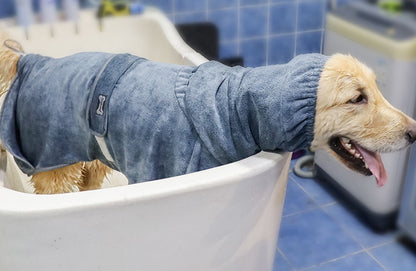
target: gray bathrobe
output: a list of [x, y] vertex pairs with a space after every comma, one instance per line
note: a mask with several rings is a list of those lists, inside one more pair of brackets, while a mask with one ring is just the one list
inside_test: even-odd
[[0, 137], [7, 150], [12, 154], [21, 170], [28, 175], [65, 166], [81, 161], [101, 160], [109, 166], [125, 174], [130, 183], [140, 182], [189, 173], [229, 163], [252, 155], [262, 150], [276, 152], [307, 148], [313, 139], [316, 93], [321, 72], [328, 57], [316, 54], [298, 56], [287, 64], [255, 68], [229, 67], [213, 61], [194, 67], [158, 63], [127, 54], [116, 55], [103, 53], [80, 53], [68, 57], [57, 59], [31, 54], [21, 57], [18, 63], [18, 73], [5, 99], [0, 118]]

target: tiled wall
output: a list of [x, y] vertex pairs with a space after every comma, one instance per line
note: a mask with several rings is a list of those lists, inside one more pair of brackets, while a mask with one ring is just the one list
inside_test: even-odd
[[324, 19], [328, 0], [205, 0], [148, 0], [142, 2], [155, 4], [161, 7], [176, 23], [199, 21], [212, 21], [220, 28], [220, 56], [225, 57], [239, 55], [244, 56], [245, 66], [256, 66], [270, 64], [285, 63], [299, 53], [321, 52], [323, 35]]
[[[321, 52], [324, 30], [325, 15], [329, 0], [142, 0], [143, 3], [159, 7], [176, 23], [203, 21], [213, 21], [220, 29], [220, 57], [226, 57], [239, 55], [244, 57], [245, 66], [256, 66], [282, 63], [286, 62], [298, 54], [316, 52]], [[13, 0], [1, 0], [0, 11], [0, 17], [12, 14], [14, 10], [13, 5]], [[81, 0], [84, 4], [95, 0]], [[336, 0], [343, 3], [349, 0]]]

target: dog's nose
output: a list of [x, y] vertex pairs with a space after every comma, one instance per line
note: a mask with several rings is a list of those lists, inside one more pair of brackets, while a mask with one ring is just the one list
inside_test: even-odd
[[410, 129], [407, 131], [405, 135], [408, 142], [412, 143], [411, 144], [415, 142], [416, 140], [416, 125], [411, 125]]
[[408, 142], [413, 143], [416, 139], [416, 133], [415, 135], [414, 131], [408, 131], [406, 134], [406, 138]]

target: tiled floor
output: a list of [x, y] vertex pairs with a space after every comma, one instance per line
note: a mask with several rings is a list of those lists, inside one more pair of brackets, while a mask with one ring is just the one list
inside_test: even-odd
[[277, 251], [274, 267], [274, 271], [345, 271], [416, 271], [416, 245], [404, 238], [398, 230], [394, 230], [382, 233], [376, 233], [354, 216], [348, 206], [343, 203], [325, 182], [312, 179], [304, 179], [297, 177], [291, 170], [289, 177], [286, 198], [281, 225]]

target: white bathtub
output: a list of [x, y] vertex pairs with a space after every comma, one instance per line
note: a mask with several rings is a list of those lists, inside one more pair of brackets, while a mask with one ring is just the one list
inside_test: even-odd
[[[213, 270], [239, 271], [246, 270], [272, 270], [290, 162], [290, 153], [275, 154], [263, 152], [232, 164], [177, 177], [132, 185], [115, 187], [92, 191], [54, 195], [38, 195], [20, 192], [0, 186], [0, 270], [18, 271], [23, 270], [71, 270], [153, 270], [190, 270], [194, 271]], [[89, 12], [82, 13], [78, 36], [73, 31], [73, 24], [64, 23], [54, 26], [54, 38], [50, 37], [49, 26], [39, 25], [30, 28], [29, 40], [25, 40], [23, 30], [19, 28], [8, 28], [12, 35], [29, 51], [54, 56], [61, 56], [80, 51], [95, 51], [128, 52], [159, 61], [184, 64], [199, 64], [207, 61], [183, 42], [169, 21], [159, 11], [148, 9], [144, 15], [125, 18], [111, 18], [103, 21], [103, 32], [98, 31], [97, 24]], [[18, 170], [13, 160], [9, 158], [7, 162], [7, 183], [16, 190], [30, 191], [27, 185], [27, 177]], [[123, 177], [116, 173], [110, 179], [111, 183], [124, 182]]]

